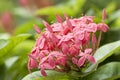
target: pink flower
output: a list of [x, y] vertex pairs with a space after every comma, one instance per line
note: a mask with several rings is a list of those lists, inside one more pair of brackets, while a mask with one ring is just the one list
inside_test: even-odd
[[97, 25], [97, 29], [103, 32], [105, 32], [110, 28], [104, 23], [100, 23]]
[[95, 17], [93, 16], [84, 16], [78, 19], [83, 23], [93, 23], [94, 22], [93, 18]]
[[[29, 57], [28, 68], [29, 70], [35, 68], [41, 69], [40, 70], [42, 75], [45, 76], [47, 75], [45, 71], [47, 69], [59, 71], [65, 72], [69, 72], [65, 70], [68, 69], [70, 70], [74, 68], [73, 67], [75, 67], [75, 69], [82, 71], [82, 70], [80, 69], [85, 67], [82, 65], [87, 65], [86, 61], [88, 61], [92, 63], [95, 63], [95, 60], [93, 56], [99, 44], [99, 42], [101, 38], [101, 33], [97, 38], [96, 35], [95, 35], [97, 31], [105, 32], [108, 30], [108, 26], [104, 23], [100, 23], [96, 24], [93, 19], [95, 17], [91, 16], [84, 16], [80, 18], [76, 19], [69, 19], [67, 15], [64, 15], [66, 20], [64, 22], [62, 19], [59, 15], [56, 15], [57, 21], [57, 22], [50, 25], [46, 21], [42, 21], [45, 26], [44, 32], [41, 32], [39, 28], [36, 26], [34, 26], [35, 30], [40, 36], [37, 38], [35, 47], [33, 49]], [[81, 67], [82, 66], [84, 67]]]
[[79, 55], [80, 56], [82, 57], [78, 60], [77, 66], [78, 65], [80, 67], [85, 63], [86, 59], [91, 62], [94, 63], [95, 63], [95, 60], [93, 56], [91, 55], [90, 55], [92, 51], [92, 49], [88, 49], [90, 48], [86, 49], [85, 50], [84, 52], [80, 52]]
[[41, 59], [41, 62], [39, 63], [39, 67], [41, 70], [41, 74], [45, 76], [46, 74], [44, 70], [47, 69], [55, 69], [56, 66], [59, 65], [65, 66], [66, 62], [66, 56], [62, 53], [57, 51], [53, 51], [55, 52], [52, 52], [47, 56]]
[[74, 56], [79, 54], [79, 46], [76, 44], [72, 45], [70, 45], [69, 52], [71, 56]]

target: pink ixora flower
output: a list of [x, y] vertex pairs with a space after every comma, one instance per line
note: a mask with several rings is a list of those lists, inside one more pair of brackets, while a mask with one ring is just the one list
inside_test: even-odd
[[[34, 26], [35, 30], [40, 36], [37, 38], [35, 47], [33, 49], [30, 55], [29, 54], [28, 69], [30, 70], [36, 68], [40, 69], [41, 74], [44, 76], [46, 76], [47, 75], [45, 71], [46, 69], [54, 70], [62, 72], [67, 72], [74, 68], [73, 67], [77, 68], [77, 70], [82, 70], [85, 66], [83, 65], [87, 65], [89, 62], [94, 64], [96, 62], [93, 56], [100, 43], [101, 35], [102, 32], [106, 32], [108, 30], [108, 26], [103, 22], [96, 24], [93, 19], [95, 17], [91, 16], [82, 16], [81, 18], [75, 19], [69, 19], [65, 14], [65, 21], [63, 21], [61, 17], [57, 14], [56, 16], [57, 20], [57, 22], [50, 25], [45, 21], [43, 21], [43, 23], [45, 27], [44, 32], [40, 32], [42, 31], [35, 25]], [[96, 32], [100, 33], [98, 37], [96, 37]], [[105, 12], [104, 13], [105, 15]], [[74, 66], [75, 65], [77, 66]]]
[[85, 63], [86, 59], [92, 63], [95, 63], [95, 60], [93, 56], [91, 55], [90, 55], [92, 51], [92, 49], [87, 48], [87, 50], [86, 48], [84, 52], [80, 52], [79, 54], [80, 58], [78, 61], [77, 65], [80, 67]]

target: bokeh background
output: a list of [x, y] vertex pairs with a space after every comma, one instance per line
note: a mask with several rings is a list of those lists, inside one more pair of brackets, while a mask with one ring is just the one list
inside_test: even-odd
[[[35, 43], [36, 34], [33, 28], [34, 23], [36, 25], [42, 30], [44, 29], [44, 27], [42, 23], [42, 20], [45, 20], [49, 22], [49, 23], [53, 23], [56, 22], [55, 15], [58, 14], [62, 16], [64, 20], [63, 14], [66, 13], [69, 17], [76, 18], [80, 17], [84, 15], [88, 15], [95, 16], [95, 22], [101, 22], [102, 16], [102, 10], [105, 9], [107, 13], [107, 17], [105, 21], [109, 26], [110, 28], [108, 32], [103, 34], [100, 46], [104, 45], [105, 44], [119, 40], [120, 40], [120, 0], [0, 0], [0, 80], [20, 80], [29, 73], [27, 69], [27, 64], [28, 56]], [[103, 62], [100, 65], [113, 61], [120, 61], [120, 51], [116, 52], [115, 53], [115, 54], [108, 58]]]

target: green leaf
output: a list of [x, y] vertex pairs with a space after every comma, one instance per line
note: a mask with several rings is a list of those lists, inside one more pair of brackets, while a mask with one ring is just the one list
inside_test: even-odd
[[43, 27], [42, 23], [38, 21], [31, 20], [27, 22], [26, 22], [23, 24], [22, 24], [16, 28], [14, 33], [16, 34], [20, 34], [23, 33], [21, 34], [26, 33], [31, 33], [35, 32], [34, 28], [33, 27], [34, 23], [36, 26], [37, 24], [39, 28], [40, 26], [41, 30]]
[[54, 19], [56, 14], [60, 14], [61, 15], [65, 13], [70, 16], [75, 16], [78, 12], [79, 10], [80, 12], [81, 8], [85, 2], [85, 0], [68, 0], [67, 2], [53, 6], [49, 7], [42, 8], [36, 11], [35, 14], [37, 15], [48, 16], [53, 19], [53, 17]]
[[99, 70], [97, 70], [91, 74], [83, 78], [83, 80], [117, 80], [115, 79], [120, 78], [120, 62], [110, 62], [112, 63], [108, 63], [104, 65], [99, 68], [97, 69]]
[[[21, 56], [13, 56], [13, 57], [11, 57], [10, 61], [8, 61], [9, 59], [5, 61], [6, 62], [6, 73], [5, 73], [6, 75], [5, 75], [5, 80], [21, 80], [24, 76], [28, 74], [28, 69], [27, 69], [27, 66], [26, 66], [27, 64], [26, 64], [27, 63], [26, 61], [27, 61], [27, 58], [28, 57], [26, 53], [25, 55], [21, 55]], [[16, 58], [15, 58], [16, 57]], [[17, 58], [18, 57], [18, 58]], [[12, 58], [13, 58], [13, 59]], [[12, 60], [11, 59], [12, 59]]]
[[110, 56], [116, 51], [120, 49], [120, 41], [115, 41], [117, 42], [110, 43], [103, 46], [98, 49], [95, 54], [94, 57], [96, 61], [96, 64], [94, 64], [88, 67], [84, 72], [87, 73], [85, 72], [90, 72], [94, 70], [96, 70], [97, 65], [102, 62], [107, 58]]
[[7, 40], [1, 39], [0, 40], [0, 49], [7, 45]]
[[117, 42], [110, 43], [103, 46], [99, 48], [96, 52], [94, 56], [97, 63], [100, 63], [110, 56], [116, 51], [120, 48], [120, 41], [115, 41]]
[[21, 34], [19, 35], [18, 35], [9, 39], [8, 42], [4, 47], [0, 48], [0, 54], [1, 52], [0, 57], [4, 58], [3, 57], [4, 55], [9, 54], [9, 50], [10, 51], [21, 42], [30, 37], [32, 35], [28, 34]]
[[27, 75], [27, 76], [22, 79], [23, 80], [75, 80], [72, 78], [70, 78], [70, 75], [69, 77], [67, 73], [62, 73], [50, 70], [46, 70], [47, 74], [47, 76], [45, 77], [40, 74], [40, 71], [37, 71]]

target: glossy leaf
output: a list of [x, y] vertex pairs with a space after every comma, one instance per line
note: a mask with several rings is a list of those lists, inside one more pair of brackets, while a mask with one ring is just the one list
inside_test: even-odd
[[120, 78], [120, 62], [113, 62], [106, 64], [102, 66], [99, 68], [97, 69], [99, 70], [97, 70], [91, 74], [83, 78], [83, 80], [117, 80], [115, 79]]
[[9, 39], [7, 44], [5, 45], [7, 46], [5, 46], [0, 49], [0, 54], [1, 52], [0, 57], [1, 57], [7, 54], [9, 54], [9, 50], [10, 51], [21, 42], [25, 40], [26, 39], [32, 35], [28, 34], [21, 34], [19, 35], [18, 35]]
[[45, 76], [44, 78], [40, 73], [40, 71], [37, 71], [30, 74], [23, 78], [22, 80], [75, 80], [72, 78], [70, 78], [70, 75], [69, 77], [67, 73], [62, 73], [50, 70], [46, 70], [47, 74], [46, 78]]
[[23, 41], [13, 49], [10, 53], [11, 54], [6, 55], [9, 57], [10, 55], [11, 57], [5, 60], [5, 64], [7, 69], [6, 70], [5, 80], [10, 80], [8, 79], [13, 80], [21, 80], [24, 76], [28, 74], [27, 64], [28, 58], [28, 52], [29, 54], [31, 50], [35, 43], [33, 42], [35, 41], [30, 40], [26, 40], [24, 41]]
[[117, 42], [110, 43], [103, 46], [98, 49], [95, 54], [94, 57], [96, 61], [96, 64], [94, 64], [89, 67], [85, 70], [85, 72], [89, 72], [95, 70], [96, 70], [97, 65], [102, 62], [107, 58], [113, 54], [113, 53], [119, 49], [120, 49], [120, 41], [115, 41]]

